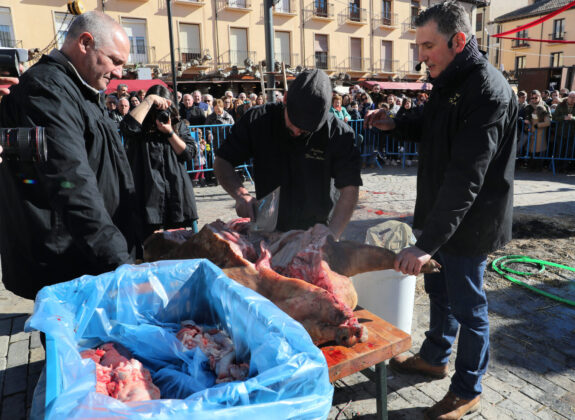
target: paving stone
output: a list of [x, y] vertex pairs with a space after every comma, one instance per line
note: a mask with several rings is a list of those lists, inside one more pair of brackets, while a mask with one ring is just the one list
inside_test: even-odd
[[538, 412], [545, 407], [540, 403], [521, 392], [516, 390], [511, 392], [508, 398], [511, 401], [527, 410], [534, 412]]
[[9, 337], [7, 336], [0, 336], [0, 357], [6, 357], [8, 352]]
[[24, 332], [24, 327], [25, 323], [29, 316], [29, 315], [16, 317], [12, 319], [12, 328], [10, 338], [10, 343], [25, 340], [29, 340], [30, 333]]
[[575, 382], [565, 375], [561, 373], [550, 372], [545, 375], [544, 374], [544, 378], [568, 391], [575, 390]]
[[[520, 388], [528, 384], [527, 382], [515, 375], [509, 370], [505, 369], [502, 365], [498, 364], [494, 364], [490, 370], [491, 376], [495, 377], [504, 383], [504, 387], [507, 388], [513, 387], [516, 388]], [[511, 370], [515, 367], [510, 367]], [[493, 389], [498, 389], [497, 387]]]
[[544, 420], [568, 420], [568, 418], [564, 416], [563, 416], [558, 413], [547, 407], [542, 410], [535, 413], [538, 418]]
[[[0, 403], [2, 400], [3, 390], [4, 380], [5, 382], [6, 364], [6, 359], [7, 358], [4, 357], [0, 358]], [[2, 405], [1, 403], [0, 406]]]
[[483, 405], [488, 404], [497, 404], [505, 398], [499, 391], [501, 390], [494, 389], [486, 384], [486, 377], [482, 382], [483, 387], [483, 391], [481, 395], [481, 399]]
[[448, 388], [448, 384], [445, 386], [437, 386], [440, 385], [436, 382], [429, 382], [416, 386], [418, 389], [434, 401], [436, 402], [441, 400], [447, 392]]
[[482, 384], [484, 387], [488, 387], [502, 395], [503, 397], [508, 398], [515, 388], [510, 387], [503, 381], [496, 376], [493, 375], [489, 377], [482, 380]]
[[5, 397], [2, 406], [1, 420], [25, 420], [27, 411], [26, 408], [26, 396], [24, 392], [20, 392], [20, 393]]
[[480, 413], [482, 417], [488, 420], [516, 420], [519, 418], [514, 416], [512, 411], [505, 407], [500, 406], [499, 404], [495, 405], [487, 404], [482, 404]]
[[11, 318], [7, 318], [5, 319], [0, 319], [0, 336], [5, 336], [9, 337], [11, 332], [12, 324], [12, 320]]
[[564, 399], [565, 396], [573, 394], [568, 392], [564, 392], [551, 394], [533, 385], [527, 385], [521, 389], [521, 392], [533, 399], [545, 405], [554, 411], [569, 418], [575, 417], [575, 413], [574, 406], [569, 402], [568, 397]]
[[5, 380], [3, 392], [4, 397], [15, 394], [21, 392], [25, 392], [27, 388], [27, 365], [8, 368], [5, 372]]
[[512, 414], [514, 418], [521, 419], [531, 419], [536, 418], [535, 414], [531, 411], [509, 399], [505, 399], [497, 405], [497, 407], [509, 410]]
[[19, 341], [10, 343], [8, 351], [7, 363], [7, 367], [10, 368], [15, 366], [26, 365], [28, 364], [29, 356], [29, 341]]
[[414, 406], [418, 406], [427, 407], [432, 406], [435, 402], [434, 400], [424, 393], [418, 389], [413, 387], [409, 387], [409, 388], [398, 390], [398, 394], [408, 401]]
[[548, 393], [554, 394], [561, 393], [562, 389], [555, 384], [549, 381], [543, 376], [535, 373], [527, 369], [521, 368], [514, 368], [513, 373], [522, 379], [531, 384], [536, 386], [544, 391]]
[[30, 349], [29, 356], [29, 362], [31, 363], [40, 362], [45, 360], [45, 350], [41, 347], [42, 346]]
[[33, 349], [40, 347], [42, 347], [43, 349], [42, 344], [40, 338], [40, 332], [38, 331], [33, 331], [30, 335], [30, 348]]

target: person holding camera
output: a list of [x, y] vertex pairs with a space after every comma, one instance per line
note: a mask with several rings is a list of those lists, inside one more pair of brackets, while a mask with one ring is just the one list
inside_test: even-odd
[[142, 225], [139, 230], [139, 240], [143, 241], [156, 230], [186, 227], [192, 227], [198, 218], [192, 182], [187, 172], [186, 163], [191, 164], [197, 154], [197, 145], [190, 133], [189, 126], [185, 120], [180, 119], [176, 106], [172, 103], [170, 91], [164, 86], [156, 85], [149, 88], [143, 101], [124, 118], [119, 127], [125, 142], [125, 146], [136, 187], [137, 205], [142, 216]]

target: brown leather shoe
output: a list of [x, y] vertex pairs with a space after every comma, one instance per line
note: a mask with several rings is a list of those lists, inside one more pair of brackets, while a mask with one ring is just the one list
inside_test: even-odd
[[404, 373], [417, 373], [426, 376], [439, 379], [447, 377], [448, 369], [447, 365], [443, 366], [433, 366], [425, 361], [417, 354], [413, 356], [402, 355], [393, 357], [389, 363], [390, 367], [397, 372]]
[[460, 420], [464, 415], [478, 411], [480, 408], [480, 397], [479, 395], [470, 400], [461, 399], [451, 392], [449, 391], [444, 397], [443, 399], [431, 407], [425, 410], [425, 419], [430, 420]]

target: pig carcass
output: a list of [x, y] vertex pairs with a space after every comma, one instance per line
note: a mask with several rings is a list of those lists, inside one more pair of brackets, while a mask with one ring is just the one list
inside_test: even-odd
[[[342, 345], [351, 346], [366, 339], [366, 331], [354, 316], [353, 311], [357, 304], [357, 295], [349, 276], [362, 272], [392, 268], [395, 254], [391, 251], [377, 247], [346, 241], [336, 242], [328, 228], [323, 225], [317, 225], [307, 231], [295, 230], [283, 233], [279, 232], [263, 233], [250, 231], [249, 219], [236, 219], [227, 224], [219, 220], [206, 225], [196, 234], [183, 230], [155, 233], [145, 241], [144, 260], [206, 258], [223, 269], [229, 277], [267, 297], [285, 312], [304, 326], [316, 344], [332, 341]], [[434, 271], [438, 267], [431, 263], [426, 269]]]

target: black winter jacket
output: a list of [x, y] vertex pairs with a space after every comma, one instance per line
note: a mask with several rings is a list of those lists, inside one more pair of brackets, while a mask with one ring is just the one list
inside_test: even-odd
[[513, 200], [513, 191], [518, 105], [512, 90], [501, 74], [482, 57], [474, 36], [454, 61], [433, 81], [433, 89], [429, 100], [423, 110], [397, 122], [397, 128], [411, 139], [420, 139], [416, 205], [414, 215], [414, 228], [423, 230], [415, 246], [432, 255], [440, 249], [456, 255], [477, 256], [486, 254], [502, 246], [511, 239]]
[[167, 135], [157, 131], [151, 132], [144, 132], [141, 125], [129, 113], [120, 124], [120, 129], [123, 136], [129, 161], [135, 181], [138, 207], [144, 224], [160, 225], [165, 228], [174, 228], [191, 226], [192, 221], [198, 218], [192, 182], [186, 170], [186, 163], [191, 166], [194, 158], [197, 154], [197, 145], [190, 132], [188, 124], [183, 120], [176, 122], [173, 129], [186, 144], [186, 148], [180, 155], [176, 155], [168, 139]]
[[130, 262], [134, 244], [133, 211], [132, 205], [134, 186], [127, 159], [115, 123], [109, 117], [99, 93], [84, 83], [66, 58], [57, 50], [49, 56], [43, 56], [39, 62], [23, 74], [18, 85], [12, 86], [10, 95], [4, 97], [0, 105], [0, 121], [4, 127], [30, 127], [35, 125], [46, 127], [48, 158], [47, 163], [31, 163], [4, 161], [0, 166], [0, 248], [3, 278], [6, 288], [23, 297], [34, 298], [37, 291], [43, 286], [72, 279], [84, 274], [99, 274], [113, 269], [124, 262]]

